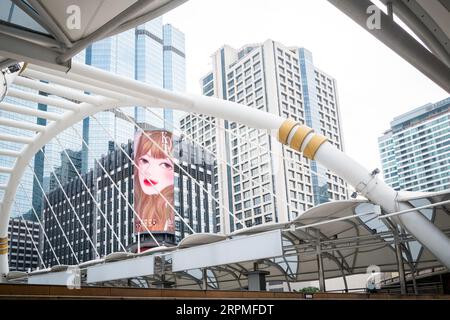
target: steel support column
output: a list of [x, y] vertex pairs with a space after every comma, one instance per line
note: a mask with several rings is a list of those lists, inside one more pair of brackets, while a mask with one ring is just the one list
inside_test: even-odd
[[325, 292], [326, 291], [325, 280], [323, 263], [323, 259], [321, 251], [320, 235], [318, 233], [317, 237], [316, 248], [317, 261], [319, 278], [319, 288], [321, 292]]
[[70, 69], [70, 61], [63, 63], [57, 63], [57, 59], [58, 53], [51, 49], [14, 37], [0, 33], [0, 56], [7, 57], [12, 60], [19, 61], [25, 61], [29, 63], [35, 63], [47, 67], [66, 72]]
[[374, 13], [368, 9], [374, 5], [370, 0], [327, 0], [332, 4], [352, 19], [367, 31], [394, 51], [399, 55], [446, 91], [450, 93], [450, 68], [443, 62], [423, 46], [410, 35], [403, 28], [393, 21], [390, 17], [380, 10], [379, 11], [379, 27], [368, 27], [368, 21]]
[[203, 268], [202, 271], [202, 276], [203, 286], [203, 290], [208, 290], [208, 283], [207, 272], [207, 268]]
[[401, 294], [407, 294], [405, 274], [403, 260], [401, 247], [399, 239], [399, 234], [398, 230], [394, 230], [394, 240], [395, 244], [396, 256], [398, 266], [399, 274], [399, 280], [401, 292]]

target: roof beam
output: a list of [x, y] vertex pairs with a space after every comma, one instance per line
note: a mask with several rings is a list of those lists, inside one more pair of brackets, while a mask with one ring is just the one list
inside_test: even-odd
[[450, 93], [450, 69], [447, 65], [425, 48], [419, 43], [401, 27], [380, 10], [380, 24], [382, 27], [378, 29], [377, 28], [369, 29], [367, 26], [367, 21], [371, 14], [366, 13], [368, 8], [374, 4], [368, 0], [327, 0], [333, 5], [348, 16], [371, 34], [390, 48], [442, 88]]
[[45, 130], [45, 126], [27, 122], [28, 121], [20, 121], [4, 118], [0, 118], [0, 125], [8, 127], [11, 127], [30, 131], [37, 132], [41, 132]]
[[[36, 12], [37, 12], [40, 18], [40, 24], [46, 29], [58, 40], [62, 43], [68, 48], [72, 47], [72, 43], [65, 33], [63, 32], [61, 28], [48, 13], [42, 5], [36, 0], [28, 0], [28, 1]], [[20, 1], [15, 1], [16, 4]]]
[[47, 96], [27, 92], [13, 88], [8, 88], [8, 96], [14, 97], [43, 104], [57, 107], [62, 109], [74, 111], [78, 110], [79, 106], [78, 104], [64, 99], [59, 99]]
[[44, 111], [32, 108], [22, 106], [18, 105], [14, 105], [9, 103], [1, 102], [0, 105], [0, 109], [10, 112], [37, 117], [37, 118], [41, 118], [53, 121], [61, 120], [62, 116], [56, 113], [52, 112]]
[[46, 83], [39, 81], [33, 80], [20, 76], [19, 76], [14, 79], [14, 83], [19, 85], [37, 90], [60, 97], [74, 100], [78, 101], [91, 103], [93, 104], [97, 103], [98, 98], [91, 95], [86, 94], [83, 92], [74, 90], [66, 86], [60, 86], [50, 83]]
[[0, 167], [0, 173], [5, 173], [9, 174], [13, 172], [13, 168], [7, 167]]
[[393, 9], [395, 13], [402, 21], [406, 23], [411, 30], [422, 40], [427, 47], [445, 63], [450, 67], [450, 56], [443, 45], [441, 44], [435, 36], [420, 20], [410, 9], [409, 7], [404, 4], [402, 0], [394, 0], [393, 5]]
[[0, 33], [0, 56], [6, 57], [18, 61], [23, 61], [44, 66], [66, 72], [70, 69], [70, 62], [62, 63], [57, 63], [57, 57], [60, 53], [45, 47], [14, 37]]
[[6, 34], [12, 36], [20, 38], [27, 41], [35, 43], [41, 45], [52, 47], [60, 47], [60, 44], [54, 39], [50, 37], [37, 32], [28, 31], [17, 26], [11, 26], [0, 22], [0, 33]]
[[[29, 16], [52, 35], [54, 35], [52, 31], [37, 12], [27, 4], [21, 0], [11, 0], [12, 2]], [[63, 47], [62, 43], [58, 43], [58, 47]]]
[[0, 61], [0, 70], [2, 70], [18, 62], [16, 60], [7, 58], [7, 59]]
[[106, 35], [106, 37], [109, 37], [130, 29], [140, 25], [162, 15], [163, 14], [179, 6], [188, 0], [172, 0], [157, 9], [136, 18], [131, 21], [126, 22], [111, 32]]
[[33, 138], [32, 137], [28, 137], [15, 135], [4, 134], [0, 134], [0, 141], [6, 141], [18, 143], [29, 144], [33, 142]]
[[16, 158], [20, 156], [22, 154], [18, 151], [8, 150], [4, 149], [0, 149], [0, 155], [3, 156], [13, 157]]

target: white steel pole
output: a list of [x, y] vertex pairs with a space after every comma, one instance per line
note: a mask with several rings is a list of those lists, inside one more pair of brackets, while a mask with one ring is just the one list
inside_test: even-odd
[[[279, 140], [304, 154], [308, 158], [319, 162], [354, 186], [356, 190], [389, 213], [412, 208], [409, 204], [397, 201], [397, 193], [369, 171], [329, 143], [325, 137], [313, 133], [312, 129], [288, 119], [243, 105], [228, 101], [202, 96], [196, 96], [173, 92], [155, 87], [138, 81], [115, 75], [99, 69], [73, 62], [71, 70], [67, 73], [41, 67], [28, 65], [29, 69], [46, 73], [65, 79], [69, 83], [77, 83], [100, 89], [106, 96], [99, 96], [95, 104], [83, 103], [78, 104], [31, 94], [25, 94], [16, 90], [10, 90], [11, 94], [31, 101], [46, 102], [67, 110], [60, 120], [47, 125], [45, 130], [29, 140], [22, 141], [29, 144], [21, 152], [21, 156], [15, 163], [3, 201], [0, 217], [0, 237], [6, 237], [10, 207], [19, 181], [29, 161], [41, 147], [58, 133], [87, 116], [106, 110], [124, 106], [143, 105], [154, 107], [169, 107], [179, 110], [209, 115], [241, 123], [251, 127], [278, 131]], [[404, 226], [412, 235], [435, 255], [450, 270], [450, 239], [417, 211], [394, 218], [393, 219]], [[0, 254], [0, 273], [7, 273], [7, 255]], [[108, 91], [116, 93], [117, 100], [111, 99], [112, 95], [106, 95]], [[4, 139], [14, 138], [3, 134]]]
[[[414, 208], [406, 202], [397, 202], [397, 192], [380, 179], [373, 175], [366, 169], [347, 155], [336, 148], [328, 142], [324, 142], [317, 150], [314, 159], [315, 160], [344, 179], [350, 184], [360, 193], [368, 199], [382, 207], [387, 213]], [[414, 211], [403, 215], [400, 215], [392, 219], [397, 223], [402, 225], [444, 265], [450, 269], [450, 239], [431, 222], [418, 211]]]

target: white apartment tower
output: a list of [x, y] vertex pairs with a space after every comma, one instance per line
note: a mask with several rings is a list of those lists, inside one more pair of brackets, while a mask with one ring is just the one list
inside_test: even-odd
[[[242, 227], [237, 219], [244, 221], [247, 226], [273, 222], [285, 222], [293, 219], [307, 209], [325, 201], [347, 199], [347, 187], [344, 181], [316, 163], [307, 159], [297, 152], [282, 145], [265, 131], [251, 128], [234, 122], [198, 115], [189, 115], [181, 120], [181, 127], [189, 137], [194, 139], [216, 154], [217, 164], [215, 170], [216, 179], [215, 194], [224, 206], [216, 206], [216, 232], [231, 232]], [[287, 47], [270, 39], [263, 43], [247, 45], [238, 50], [225, 45], [212, 55], [213, 70], [201, 79], [203, 94], [244, 104], [265, 111], [287, 117], [308, 125], [316, 131], [328, 137], [339, 149], [343, 150], [342, 132], [336, 85], [336, 81], [313, 65], [312, 54], [304, 48]], [[229, 212], [234, 213], [236, 220]]]
[[432, 192], [445, 190], [450, 188], [450, 97], [434, 103], [429, 103], [398, 116], [390, 123], [390, 128], [378, 140], [381, 159], [385, 182], [397, 190], [420, 191]]

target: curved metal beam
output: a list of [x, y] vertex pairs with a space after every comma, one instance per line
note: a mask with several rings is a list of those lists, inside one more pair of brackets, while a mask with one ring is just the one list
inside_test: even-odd
[[[70, 82], [97, 88], [107, 96], [94, 96], [96, 103], [85, 103], [76, 104], [74, 110], [67, 110], [59, 121], [55, 121], [45, 127], [45, 130], [34, 136], [31, 142], [25, 146], [16, 162], [11, 174], [0, 211], [0, 238], [6, 237], [10, 210], [20, 180], [30, 160], [45, 144], [62, 131], [89, 116], [99, 112], [120, 107], [143, 105], [153, 107], [170, 107], [178, 110], [203, 114], [238, 122], [251, 127], [265, 129], [285, 143], [292, 146], [292, 140], [298, 130], [303, 130], [301, 125], [292, 120], [287, 120], [277, 115], [237, 103], [210, 97], [182, 94], [159, 88], [134, 80], [78, 63], [73, 63], [71, 70], [67, 73], [31, 65], [29, 69], [53, 75], [63, 81], [67, 78]], [[322, 136], [309, 131], [297, 149], [312, 160], [315, 160], [344, 179], [360, 193], [389, 213], [411, 208], [410, 204], [397, 201], [397, 192], [329, 142]], [[450, 239], [417, 211], [392, 218], [398, 223], [401, 224], [437, 257], [446, 267], [450, 268]], [[0, 273], [5, 275], [8, 271], [7, 254], [0, 254]]]
[[445, 63], [450, 67], [450, 56], [445, 48], [439, 41], [435, 36], [431, 30], [426, 27], [418, 17], [411, 10], [403, 1], [399, 0], [394, 0], [393, 5], [393, 9], [396, 14], [402, 21], [406, 23], [411, 30], [420, 38], [429, 49], [433, 52]]
[[379, 9], [379, 27], [369, 28], [367, 23], [373, 13], [367, 13], [368, 8], [374, 5], [370, 0], [327, 0], [333, 5], [352, 19], [368, 32], [395, 52], [446, 91], [450, 93], [450, 67], [434, 55], [413, 38], [412, 36]]

